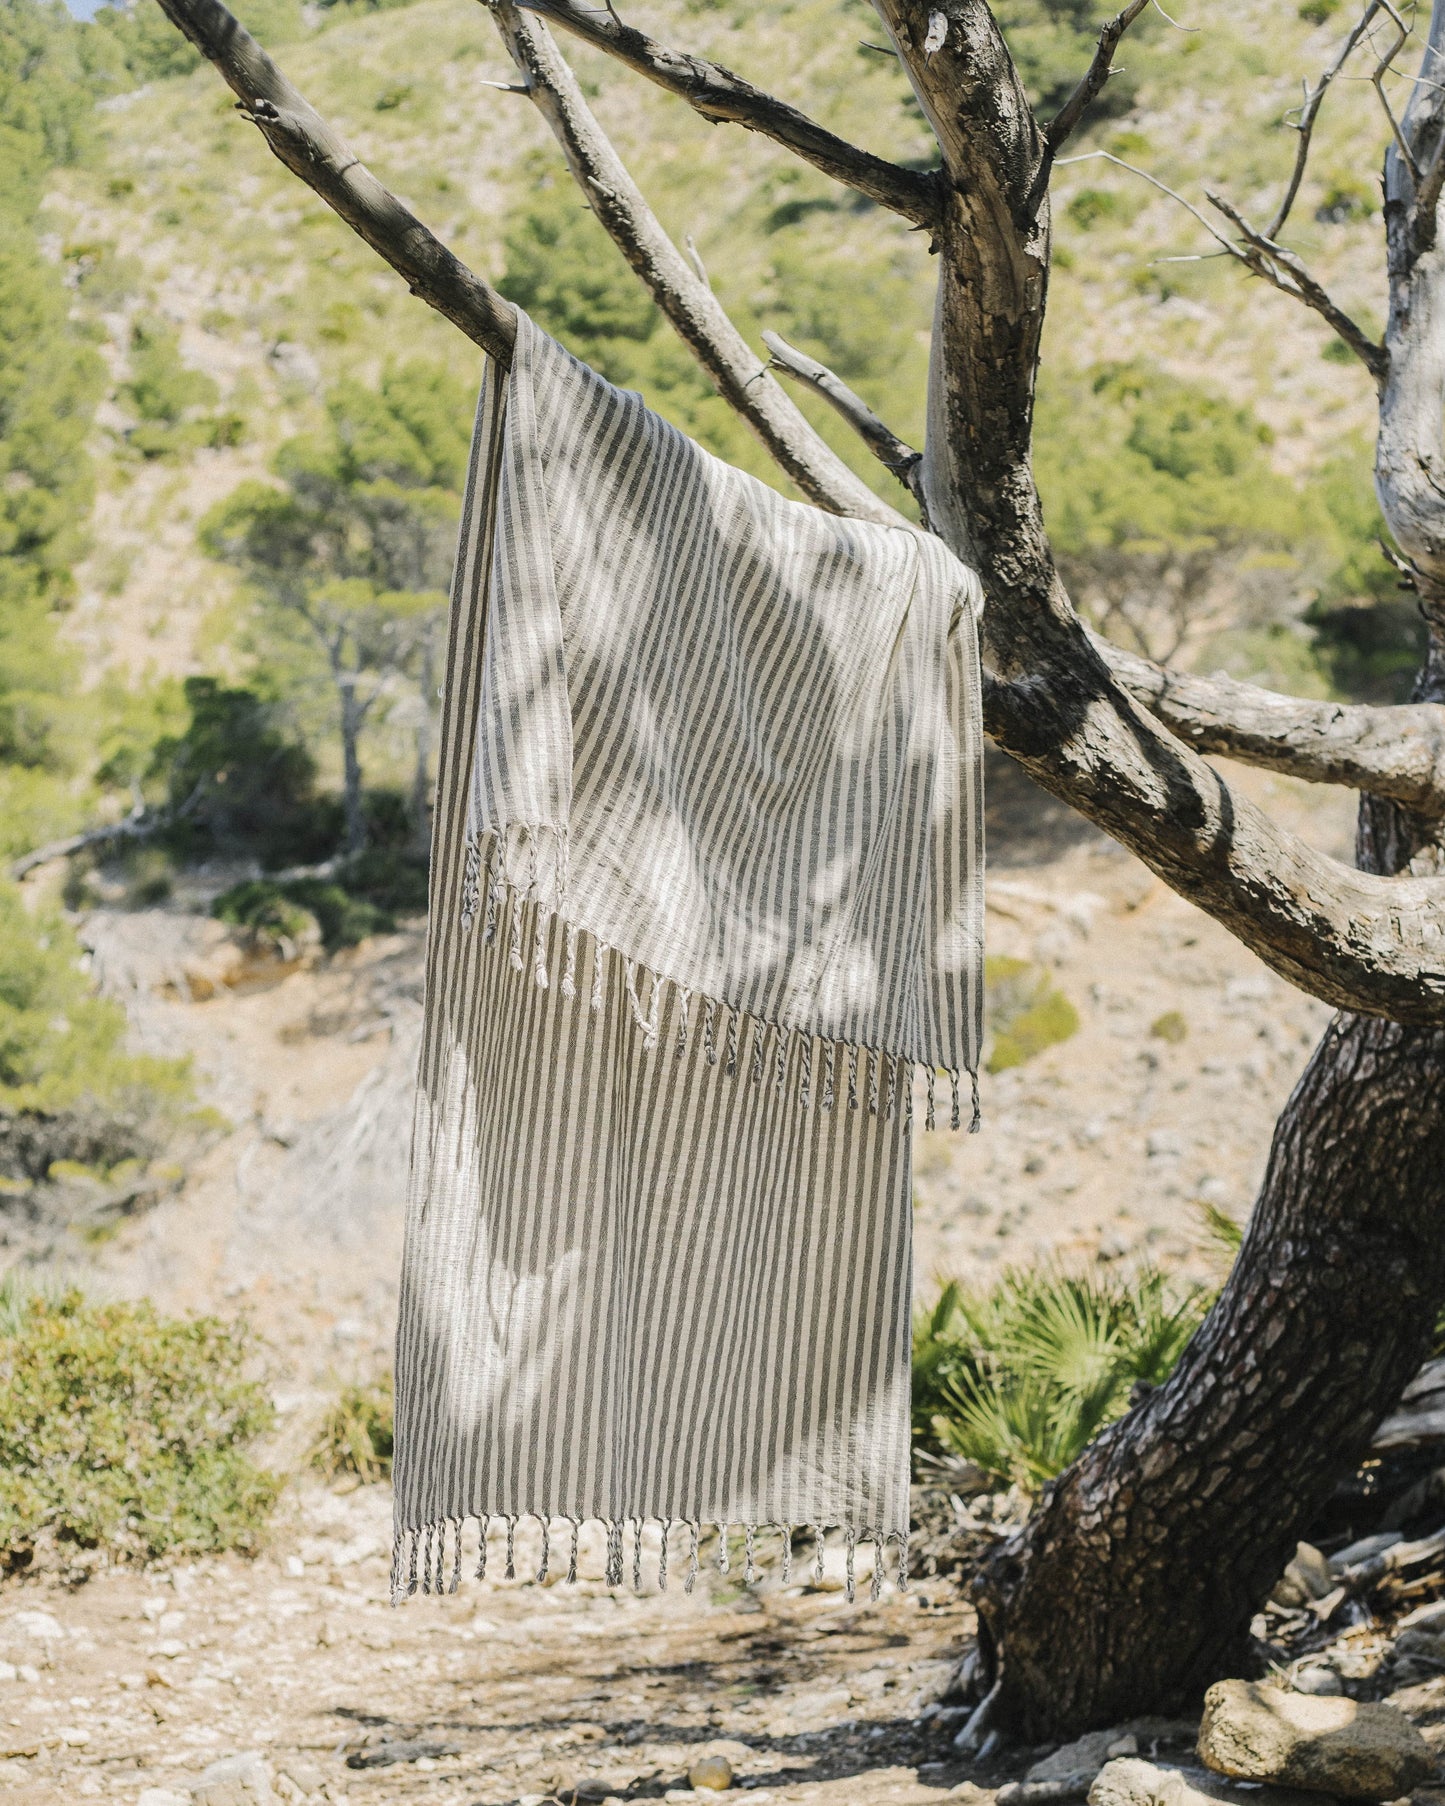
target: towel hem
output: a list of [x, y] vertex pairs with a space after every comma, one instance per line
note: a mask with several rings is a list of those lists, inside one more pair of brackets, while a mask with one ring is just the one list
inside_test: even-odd
[[397, 1525], [393, 1539], [390, 1593], [392, 1605], [400, 1605], [417, 1593], [456, 1594], [462, 1578], [464, 1533], [473, 1525], [476, 1560], [473, 1578], [486, 1580], [493, 1539], [502, 1541], [503, 1580], [517, 1580], [516, 1530], [529, 1519], [541, 1528], [541, 1558], [535, 1571], [520, 1577], [540, 1585], [553, 1579], [553, 1529], [562, 1524], [567, 1557], [566, 1584], [578, 1582], [581, 1531], [585, 1523], [599, 1523], [605, 1531], [605, 1558], [601, 1581], [610, 1588], [624, 1588], [630, 1541], [630, 1582], [633, 1592], [643, 1591], [643, 1532], [652, 1525], [659, 1531], [656, 1577], [659, 1592], [668, 1590], [672, 1542], [683, 1538], [683, 1590], [690, 1595], [703, 1567], [702, 1540], [710, 1527], [714, 1544], [707, 1559], [720, 1575], [729, 1575], [737, 1565], [729, 1540], [735, 1531], [743, 1535], [742, 1583], [753, 1587], [765, 1578], [757, 1538], [764, 1531], [780, 1537], [777, 1565], [780, 1586], [794, 1585], [795, 1540], [801, 1532], [808, 1540], [800, 1565], [817, 1585], [823, 1583], [829, 1536], [843, 1548], [845, 1595], [851, 1604], [857, 1597], [856, 1555], [860, 1544], [872, 1544], [873, 1558], [868, 1588], [871, 1601], [881, 1598], [890, 1546], [896, 1549], [894, 1582], [900, 1594], [909, 1591], [909, 1534], [870, 1526], [785, 1524], [769, 1520], [743, 1524], [663, 1517], [585, 1518], [564, 1514], [475, 1512], [459, 1516], [442, 1516], [416, 1526]]

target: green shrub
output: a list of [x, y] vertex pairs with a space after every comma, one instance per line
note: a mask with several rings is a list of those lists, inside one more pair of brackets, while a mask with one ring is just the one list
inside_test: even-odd
[[323, 945], [328, 952], [357, 945], [372, 934], [392, 932], [397, 924], [389, 911], [353, 894], [340, 882], [318, 878], [301, 878], [280, 883], [268, 879], [244, 881], [223, 893], [211, 906], [214, 917], [274, 939], [296, 940], [302, 936], [313, 919], [319, 928]]
[[210, 1317], [164, 1318], [148, 1303], [91, 1303], [74, 1289], [58, 1297], [22, 1293], [12, 1284], [0, 1286], [0, 1566], [26, 1566], [42, 1539], [127, 1560], [255, 1547], [281, 1481], [254, 1461], [249, 1446], [273, 1424], [273, 1410], [262, 1386], [243, 1371], [253, 1348], [246, 1328]]
[[53, 1113], [78, 1109], [143, 1115], [181, 1104], [190, 1095], [189, 1062], [129, 1053], [125, 1047], [126, 1017], [120, 1004], [92, 995], [75, 936], [59, 915], [29, 913], [14, 885], [0, 885], [0, 1111]]
[[1150, 1035], [1172, 1045], [1179, 1045], [1187, 1038], [1188, 1030], [1187, 1020], [1179, 1010], [1169, 1010], [1157, 1017], [1150, 1027]]
[[1026, 1062], [1045, 1049], [1069, 1039], [1080, 1027], [1077, 1012], [1066, 996], [1054, 986], [1045, 972], [1023, 960], [997, 955], [987, 959], [985, 971], [988, 1022], [992, 1030], [992, 1046], [985, 1067], [993, 1075]]
[[932, 1308], [918, 1313], [913, 1336], [913, 1430], [917, 1450], [961, 1456], [998, 1481], [1034, 1491], [1072, 1462], [1099, 1430], [1126, 1410], [1135, 1385], [1156, 1386], [1167, 1377], [1210, 1304], [1209, 1295], [1199, 1288], [1175, 1289], [1155, 1271], [1114, 1278], [1069, 1274], [1054, 1268], [1008, 1270], [987, 1290], [969, 1291], [950, 1281]]
[[330, 1477], [355, 1476], [367, 1485], [391, 1477], [393, 1450], [394, 1395], [392, 1375], [389, 1370], [372, 1382], [346, 1386], [328, 1413], [311, 1454], [312, 1465]]

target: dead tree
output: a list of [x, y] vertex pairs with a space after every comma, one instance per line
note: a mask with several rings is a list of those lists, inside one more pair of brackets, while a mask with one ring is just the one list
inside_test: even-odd
[[[1316, 310], [1357, 357], [1380, 391], [1378, 486], [1385, 514], [1430, 629], [1430, 653], [1412, 704], [1396, 709], [1326, 706], [1160, 669], [1087, 633], [1055, 569], [1029, 459], [1035, 376], [1050, 264], [1050, 171], [1108, 77], [1117, 44], [1148, 0], [1134, 0], [1103, 30], [1094, 60], [1055, 119], [1036, 119], [986, 0], [876, 0], [883, 25], [938, 141], [933, 170], [901, 168], [845, 141], [725, 68], [658, 42], [584, 0], [491, 0], [492, 18], [594, 212], [720, 391], [813, 504], [876, 518], [897, 517], [830, 452], [662, 229], [593, 116], [542, 15], [714, 120], [756, 131], [929, 234], [939, 270], [925, 448], [911, 450], [828, 371], [775, 342], [770, 365], [828, 398], [920, 502], [928, 525], [983, 574], [989, 733], [1035, 780], [1100, 826], [1286, 978], [1340, 1010], [1284, 1112], [1244, 1248], [1225, 1292], [1170, 1381], [1104, 1434], [1043, 1497], [1026, 1528], [980, 1578], [979, 1599], [994, 1719], [1041, 1737], [1185, 1702], [1238, 1658], [1250, 1618], [1304, 1524], [1419, 1364], [1445, 1283], [1445, 639], [1445, 275], [1435, 221], [1445, 169], [1445, 0], [1435, 0], [1423, 74], [1393, 131], [1386, 169], [1390, 325], [1377, 344], [1335, 303], [1284, 240], [1321, 102], [1349, 55], [1396, 57], [1407, 40], [1388, 0], [1370, 0], [1301, 113], [1297, 165], [1274, 216], [1261, 228], [1215, 196], [1218, 246], [1298, 303]], [[218, 68], [269, 145], [431, 304], [497, 360], [509, 358], [514, 312], [380, 185], [217, 0], [160, 0], [170, 18]], [[1217, 753], [1361, 792], [1358, 867], [1347, 867], [1307, 847], [1235, 792], [1202, 754]]]

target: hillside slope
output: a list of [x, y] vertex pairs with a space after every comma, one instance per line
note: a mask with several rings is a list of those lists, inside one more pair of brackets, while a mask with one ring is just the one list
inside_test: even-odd
[[[103, 337], [113, 388], [99, 415], [100, 492], [70, 632], [86, 646], [89, 668], [178, 674], [224, 657], [231, 575], [197, 553], [194, 526], [205, 509], [317, 416], [325, 384], [411, 354], [441, 361], [471, 383], [480, 365], [477, 351], [421, 304], [267, 152], [206, 67], [104, 103], [103, 155], [54, 178], [44, 216], [52, 247], [73, 274], [79, 310]], [[707, 127], [684, 106], [604, 61], [580, 52], [576, 60], [603, 118], [670, 229], [693, 235], [719, 292], [751, 334], [774, 325], [842, 369], [905, 435], [919, 435], [932, 276], [923, 239], [739, 130]], [[1058, 253], [1045, 354], [1044, 397], [1079, 369], [1143, 359], [1251, 406], [1274, 434], [1270, 455], [1279, 470], [1301, 474], [1369, 433], [1372, 407], [1365, 373], [1328, 355], [1328, 334], [1313, 318], [1220, 261], [1174, 262], [1210, 248], [1204, 233], [1176, 203], [1111, 163], [1085, 160], [1059, 170], [1055, 205]], [[484, 13], [444, 0], [345, 19], [280, 52], [289, 72], [378, 172], [473, 265], [494, 279], [504, 272], [508, 229], [530, 202], [569, 206], [559, 155], [527, 102], [484, 85], [510, 74]], [[1287, 167], [1294, 140], [1280, 119], [1341, 34], [1338, 18], [1317, 27], [1264, 0], [1226, 0], [1185, 34], [1154, 19], [1127, 48], [1134, 112], [1099, 127], [1079, 149], [1111, 147], [1191, 197], [1218, 183], [1245, 208], [1261, 211]], [[878, 150], [906, 158], [928, 149], [895, 62], [863, 46], [878, 34], [865, 7], [826, 0], [719, 8], [656, 2], [628, 9], [635, 22], [748, 72]], [[1367, 84], [1341, 82], [1330, 99], [1297, 215], [1299, 246], [1349, 306], [1378, 319], [1383, 297], [1375, 179], [1386, 128]], [[212, 375], [239, 421], [239, 443], [144, 458], [129, 437], [137, 417], [124, 392], [133, 324], [158, 317], [176, 326], [183, 362]], [[689, 382], [686, 424], [765, 475], [762, 454], [684, 372], [659, 402], [671, 409]], [[827, 417], [823, 428], [880, 487], [889, 482]], [[597, 259], [616, 258], [598, 235]]]

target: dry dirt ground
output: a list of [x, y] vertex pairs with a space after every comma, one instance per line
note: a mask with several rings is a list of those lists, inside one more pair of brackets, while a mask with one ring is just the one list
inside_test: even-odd
[[[539, 1587], [528, 1579], [388, 1605], [389, 1495], [382, 1486], [340, 1495], [310, 1486], [292, 1500], [271, 1549], [255, 1563], [230, 1558], [153, 1574], [106, 1573], [73, 1593], [37, 1584], [0, 1593], [0, 1655], [16, 1672], [0, 1685], [0, 1750], [23, 1752], [0, 1761], [0, 1797], [56, 1806], [84, 1797], [137, 1803], [149, 1789], [171, 1789], [176, 1805], [216, 1758], [258, 1749], [299, 1794], [336, 1801], [498, 1806], [579, 1787], [591, 1799], [687, 1790], [687, 1769], [706, 1753], [727, 1755], [748, 1797], [820, 1805], [934, 1800], [964, 1771], [925, 1766], [949, 1756], [947, 1732], [915, 1720], [938, 1693], [964, 1647], [970, 1618], [947, 1591], [926, 1586], [849, 1607], [836, 1574], [820, 1589], [767, 1585], [752, 1594], [705, 1568], [696, 1590], [611, 1594], [593, 1581]], [[600, 1572], [601, 1546], [583, 1552], [583, 1571]]]
[[[340, 1495], [303, 1479], [288, 1493], [266, 1553], [160, 1571], [104, 1573], [72, 1591], [43, 1578], [0, 1585], [0, 1748], [1, 1795], [42, 1804], [92, 1797], [178, 1806], [210, 1761], [253, 1748], [267, 1753], [280, 1796], [500, 1806], [585, 1782], [594, 1797], [675, 1790], [696, 1756], [717, 1745], [758, 1795], [810, 1805], [922, 1801], [990, 1777], [936, 1766], [950, 1751], [937, 1719], [917, 1722], [972, 1634], [969, 1614], [939, 1582], [849, 1607], [830, 1574], [823, 1589], [766, 1587], [754, 1596], [707, 1569], [697, 1592], [610, 1596], [597, 1585], [469, 1584], [455, 1597], [388, 1605], [389, 1497], [380, 1486]], [[1110, 844], [1000, 770], [991, 789], [991, 949], [1040, 962], [1079, 1009], [1079, 1033], [1026, 1065], [984, 1082], [982, 1134], [919, 1136], [916, 1282], [923, 1296], [944, 1273], [977, 1280], [1010, 1260], [1151, 1261], [1202, 1278], [1219, 1268], [1199, 1223], [1206, 1200], [1242, 1217], [1264, 1164], [1271, 1125], [1327, 1016]], [[100, 1293], [153, 1295], [166, 1308], [246, 1309], [262, 1333], [282, 1423], [273, 1460], [298, 1470], [319, 1411], [342, 1378], [374, 1372], [389, 1354], [419, 997], [420, 931], [414, 928], [328, 962], [256, 968], [204, 913], [204, 885], [160, 911], [98, 913], [85, 927], [101, 982], [126, 1000], [140, 1044], [194, 1055], [203, 1094], [231, 1125], [195, 1162], [182, 1190], [97, 1243], [56, 1234], [45, 1260]], [[1243, 787], [1330, 852], [1348, 852], [1350, 800], [1248, 773]], [[1183, 1019], [1183, 1038], [1151, 1032], [1167, 1011]], [[369, 1763], [398, 1741], [412, 1744], [411, 1760]]]

